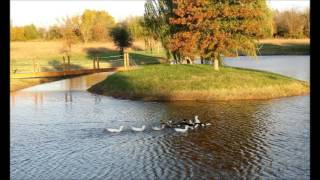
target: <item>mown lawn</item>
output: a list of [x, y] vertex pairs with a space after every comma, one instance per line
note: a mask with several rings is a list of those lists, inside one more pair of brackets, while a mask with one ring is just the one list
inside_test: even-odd
[[266, 99], [286, 96], [290, 96], [304, 94], [309, 92], [309, 85], [305, 82], [277, 74], [262, 71], [227, 67], [223, 67], [218, 71], [214, 71], [212, 66], [208, 65], [170, 65], [162, 64], [160, 65], [150, 65], [134, 70], [126, 72], [118, 72], [107, 77], [107, 79], [95, 85], [89, 89], [90, 92], [118, 97], [135, 99], [135, 98], [147, 100], [162, 100], [166, 101], [177, 100], [220, 100], [243, 99]]

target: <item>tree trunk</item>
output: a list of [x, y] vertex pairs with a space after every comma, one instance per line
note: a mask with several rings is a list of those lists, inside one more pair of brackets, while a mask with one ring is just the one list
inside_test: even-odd
[[202, 65], [204, 60], [203, 57], [203, 56], [200, 56], [201, 62]]
[[219, 71], [219, 62], [217, 58], [214, 58], [214, 70]]

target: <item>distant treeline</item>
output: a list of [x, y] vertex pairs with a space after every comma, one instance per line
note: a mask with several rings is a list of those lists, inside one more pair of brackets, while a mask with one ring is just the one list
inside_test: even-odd
[[[85, 10], [81, 16], [74, 16], [60, 20], [57, 24], [46, 28], [37, 27], [33, 24], [24, 26], [11, 26], [11, 41], [45, 40], [56, 40], [63, 39], [65, 31], [66, 22], [70, 27], [72, 32], [75, 37], [76, 41], [86, 42], [91, 41], [106, 41], [111, 40], [109, 33], [112, 28], [116, 26], [115, 19], [105, 11]], [[294, 10], [282, 11], [273, 11], [273, 37], [280, 38], [302, 38], [309, 37], [310, 31], [310, 24], [309, 9], [302, 12]], [[125, 19], [122, 23], [126, 24], [133, 39], [146, 39], [147, 36], [150, 36], [150, 32], [146, 31], [143, 24], [144, 18], [138, 16], [136, 17], [130, 17]], [[148, 43], [154, 43], [153, 41]]]
[[309, 37], [310, 35], [310, 22], [309, 9], [307, 9], [303, 12], [294, 10], [293, 9], [291, 10], [279, 12], [280, 11], [274, 11], [273, 13], [274, 27], [274, 31], [273, 35], [274, 37], [293, 38], [302, 38]]

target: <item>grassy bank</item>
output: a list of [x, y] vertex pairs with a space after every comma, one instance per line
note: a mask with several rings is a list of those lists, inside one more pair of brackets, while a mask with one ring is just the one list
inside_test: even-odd
[[258, 55], [309, 55], [310, 53], [310, 39], [267, 39], [260, 41], [260, 47], [261, 45], [260, 54], [258, 52]]
[[182, 100], [224, 100], [247, 99], [267, 99], [287, 96], [291, 96], [305, 94], [309, 92], [309, 86], [307, 83], [277, 74], [261, 71], [236, 68], [226, 67], [221, 68], [218, 72], [213, 70], [212, 66], [206, 65], [150, 65], [136, 70], [125, 72], [119, 72], [107, 77], [107, 79], [91, 87], [89, 91], [94, 93], [113, 96], [122, 98], [165, 101]]

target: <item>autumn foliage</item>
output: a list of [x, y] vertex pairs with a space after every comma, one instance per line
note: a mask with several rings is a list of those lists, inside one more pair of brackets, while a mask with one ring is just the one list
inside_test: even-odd
[[190, 56], [199, 55], [212, 60], [218, 59], [222, 56], [229, 56], [236, 55], [240, 52], [249, 55], [256, 56], [256, 40], [272, 30], [272, 23], [268, 23], [268, 10], [264, 0], [240, 0], [236, 1], [218, 0], [173, 0], [175, 7], [173, 11], [177, 17], [170, 18], [170, 23], [180, 27], [178, 32], [176, 32], [170, 42], [170, 47], [172, 51], [178, 51], [184, 56]]

